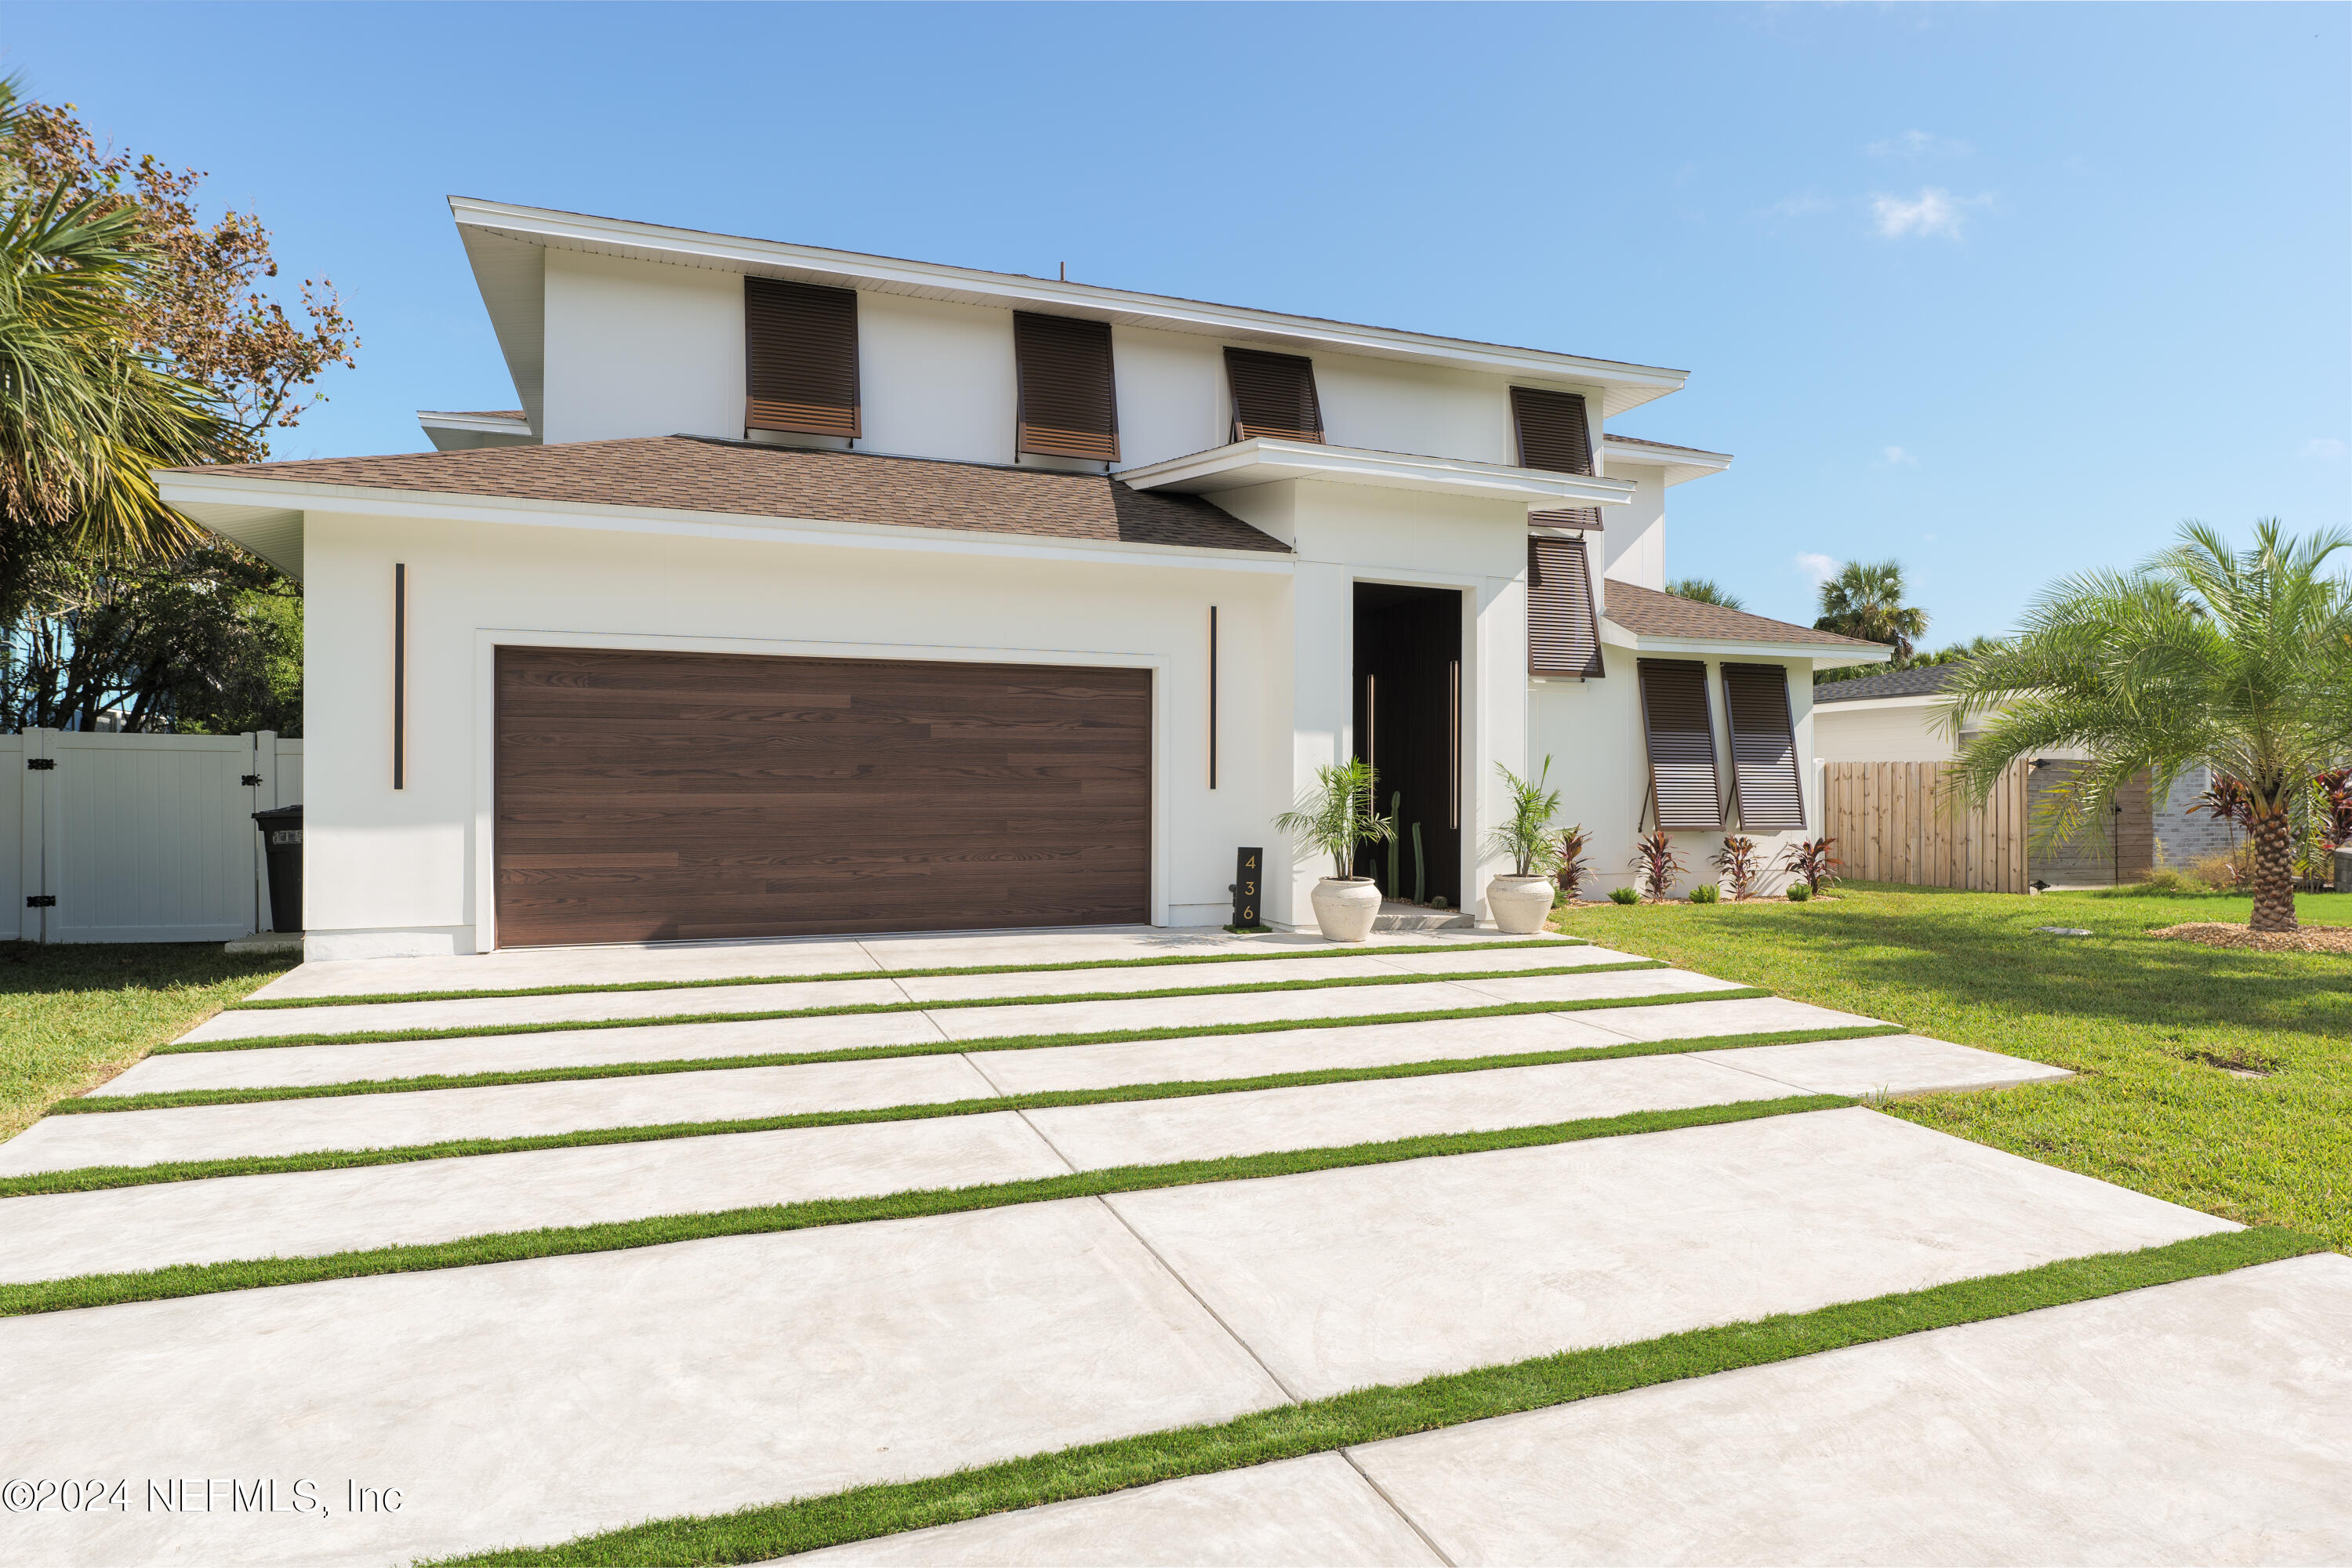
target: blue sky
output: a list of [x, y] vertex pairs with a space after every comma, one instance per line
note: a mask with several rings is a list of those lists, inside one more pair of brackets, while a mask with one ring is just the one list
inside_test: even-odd
[[331, 401], [277, 447], [280, 458], [418, 449], [414, 408], [508, 406], [513, 396], [443, 203], [456, 193], [1010, 270], [1298, 311], [1690, 369], [1686, 390], [1623, 418], [1624, 432], [1735, 452], [1732, 470], [1672, 491], [1669, 571], [1714, 576], [1763, 613], [1809, 620], [1817, 561], [1896, 556], [1934, 619], [1930, 642], [2001, 629], [2053, 574], [2140, 558], [2189, 516], [2235, 528], [2273, 513], [2305, 530], [2352, 519], [2352, 6], [2299, 5], [1388, 6], [108, 6], [10, 4], [0, 15], [0, 54], [39, 97], [74, 101], [102, 136], [211, 173], [210, 195], [261, 214], [289, 274], [331, 275], [362, 328], [360, 368], [328, 380]]

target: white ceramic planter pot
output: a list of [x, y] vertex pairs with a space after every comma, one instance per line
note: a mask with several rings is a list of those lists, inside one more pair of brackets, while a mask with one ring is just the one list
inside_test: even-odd
[[1557, 888], [1549, 877], [1499, 876], [1490, 880], [1485, 896], [1497, 929], [1510, 934], [1532, 934], [1541, 931], [1554, 902]]
[[1312, 890], [1311, 902], [1321, 933], [1328, 941], [1360, 942], [1369, 937], [1383, 900], [1378, 884], [1370, 879], [1320, 879]]

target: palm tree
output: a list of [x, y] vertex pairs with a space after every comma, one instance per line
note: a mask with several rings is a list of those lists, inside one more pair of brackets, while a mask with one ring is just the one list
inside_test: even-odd
[[1906, 589], [1900, 563], [1892, 560], [1873, 563], [1849, 562], [1821, 588], [1821, 616], [1814, 628], [1893, 647], [1895, 664], [1910, 659], [1917, 639], [1925, 635], [1929, 618], [1925, 611], [1903, 605]]
[[137, 291], [152, 261], [138, 207], [117, 197], [34, 189], [25, 177], [15, 138], [22, 121], [17, 84], [0, 79], [0, 515], [8, 527], [63, 526], [93, 554], [154, 557], [197, 542], [199, 531], [161, 503], [148, 469], [214, 459], [228, 428], [205, 391], [135, 349], [131, 340]]
[[2032, 607], [2013, 644], [1969, 660], [1953, 679], [1944, 722], [1953, 731], [1978, 715], [1991, 715], [1981, 735], [1962, 752], [1958, 768], [1964, 784], [1983, 795], [2013, 760], [2053, 749], [2076, 746], [2091, 753], [2070, 789], [2057, 793], [2047, 827], [2063, 838], [2105, 810], [2127, 782], [2145, 771], [2158, 799], [2182, 772], [2201, 763], [2244, 784], [2251, 798], [2255, 851], [2252, 930], [2274, 932], [2296, 929], [2289, 809], [2315, 775], [2352, 756], [2352, 578], [2321, 576], [2322, 564], [2352, 536], [2336, 531], [2296, 540], [2274, 519], [2257, 522], [2252, 547], [2238, 552], [2218, 530], [2185, 524], [2179, 542], [2131, 572], [2097, 572], [2059, 582]]
[[1736, 610], [1744, 609], [1744, 600], [1722, 588], [1711, 579], [1692, 577], [1674, 581], [1666, 584], [1665, 592], [1674, 596]]

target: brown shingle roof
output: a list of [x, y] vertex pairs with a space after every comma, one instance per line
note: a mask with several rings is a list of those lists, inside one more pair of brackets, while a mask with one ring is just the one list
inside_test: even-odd
[[1638, 636], [1762, 643], [1811, 645], [1856, 651], [1885, 650], [1885, 646], [1684, 598], [1611, 579], [1606, 580], [1604, 618]]
[[1136, 490], [1109, 477], [675, 436], [178, 469], [173, 472], [412, 491], [998, 532], [1064, 539], [1286, 552], [1287, 546], [1200, 498]]

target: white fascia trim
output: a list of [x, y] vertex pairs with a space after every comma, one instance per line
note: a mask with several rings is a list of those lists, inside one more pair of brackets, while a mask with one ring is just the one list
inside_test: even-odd
[[1115, 477], [1134, 489], [1209, 493], [1286, 479], [1306, 479], [1520, 500], [1534, 508], [1555, 508], [1563, 503], [1628, 504], [1636, 489], [1633, 482], [1450, 458], [1355, 449], [1268, 437], [1258, 437], [1161, 462], [1116, 471]]
[[447, 199], [457, 224], [522, 241], [720, 269], [887, 290], [1003, 307], [1040, 307], [1059, 313], [1244, 341], [1308, 346], [1563, 384], [1599, 385], [1604, 389], [1603, 415], [1611, 416], [1681, 389], [1688, 372], [1147, 294], [1097, 286], [690, 230], [453, 195]]
[[753, 520], [740, 514], [391, 490], [377, 488], [282, 481], [236, 482], [156, 472], [163, 500], [195, 517], [201, 510], [255, 511], [330, 511], [374, 517], [556, 527], [611, 531], [998, 556], [1104, 563], [1108, 561], [1159, 567], [1180, 564], [1212, 570], [1289, 574], [1296, 559], [1287, 553], [1147, 544], [1118, 541], [1070, 541], [983, 531], [957, 531], [816, 519]]
[[1886, 649], [1863, 655], [1828, 650], [1815, 644], [1640, 636], [1608, 619], [1604, 609], [1601, 621], [1601, 641], [1607, 645], [1631, 649], [1643, 654], [1732, 658], [1804, 659], [1816, 668], [1839, 668], [1852, 665], [1884, 662], [1892, 656]]
[[1731, 456], [1682, 448], [1662, 448], [1613, 442], [1604, 436], [1600, 448], [1603, 468], [1611, 469], [1631, 467], [1658, 468], [1664, 469], [1664, 483], [1671, 486], [1726, 470], [1733, 461]]
[[451, 413], [418, 410], [416, 416], [419, 425], [428, 430], [437, 428], [487, 434], [529, 436], [531, 431], [527, 418], [465, 413]]
[[1949, 694], [1938, 692], [1874, 699], [1829, 700], [1817, 697], [1814, 703], [1815, 712], [1838, 711], [1858, 711], [1864, 712], [1918, 708], [1948, 703], [1953, 700]]

